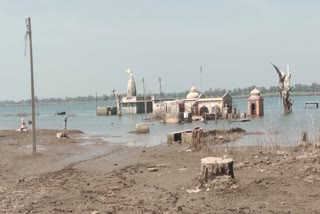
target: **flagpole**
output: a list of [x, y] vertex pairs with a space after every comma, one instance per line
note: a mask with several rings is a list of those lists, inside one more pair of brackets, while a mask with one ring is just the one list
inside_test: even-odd
[[200, 85], [201, 93], [203, 93], [202, 82], [202, 66], [201, 64], [200, 71]]

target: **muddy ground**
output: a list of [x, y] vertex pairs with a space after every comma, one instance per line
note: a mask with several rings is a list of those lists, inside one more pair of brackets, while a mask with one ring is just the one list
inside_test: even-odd
[[[71, 139], [55, 139], [56, 130], [37, 130], [38, 152], [34, 155], [30, 153], [31, 133], [23, 133], [1, 130], [0, 135], [0, 213], [79, 213], [83, 214], [100, 213], [185, 213], [320, 213], [320, 150], [314, 147], [242, 146], [233, 146], [229, 143], [220, 145], [209, 143], [202, 150], [197, 152], [189, 150], [190, 146], [177, 144], [171, 145], [165, 144], [148, 148], [119, 146], [105, 142], [98, 138], [93, 139], [95, 144], [83, 146], [86, 141], [82, 138], [79, 131], [70, 131]], [[200, 159], [208, 156], [233, 158], [235, 179], [215, 179], [199, 189], [198, 175], [200, 171]], [[158, 169], [155, 171], [148, 171], [150, 167]]]

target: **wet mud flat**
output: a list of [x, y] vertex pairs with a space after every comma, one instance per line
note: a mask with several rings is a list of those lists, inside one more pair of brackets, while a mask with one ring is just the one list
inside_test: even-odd
[[[84, 143], [86, 139], [81, 139], [78, 132], [70, 133], [71, 139], [59, 140], [55, 138], [56, 130], [42, 130], [37, 137], [43, 149], [34, 155], [30, 154], [27, 149], [31, 141], [30, 133], [20, 133], [12, 131], [0, 131], [0, 213], [91, 213], [95, 211], [101, 213], [320, 213], [320, 207], [318, 200], [320, 196], [318, 190], [320, 186], [320, 152], [318, 148], [293, 146], [289, 147], [271, 146], [231, 146], [227, 143], [218, 145], [210, 144], [198, 151], [193, 151], [188, 144], [165, 144], [147, 148], [137, 147], [116, 146], [111, 143], [107, 147], [105, 142], [95, 139], [93, 144]], [[225, 157], [234, 159], [234, 179], [216, 179], [199, 188], [200, 159], [205, 157]], [[98, 149], [100, 153], [92, 153], [86, 156], [81, 155]]]

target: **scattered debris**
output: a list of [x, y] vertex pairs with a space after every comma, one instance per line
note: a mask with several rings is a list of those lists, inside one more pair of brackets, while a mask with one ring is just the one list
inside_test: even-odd
[[69, 133], [65, 131], [60, 132], [56, 133], [56, 136], [58, 139], [63, 138], [70, 138], [69, 135]]
[[177, 170], [182, 172], [183, 171], [187, 171], [187, 168], [180, 168]]
[[187, 193], [197, 193], [201, 191], [202, 190], [198, 187], [197, 187], [193, 189], [189, 189], [188, 188]]
[[157, 164], [156, 167], [166, 167], [170, 164], [163, 163], [165, 164]]
[[19, 178], [17, 182], [18, 184], [24, 182], [26, 180], [23, 178]]
[[148, 168], [149, 173], [150, 172], [154, 172], [158, 171], [158, 168], [154, 167], [155, 168]]
[[231, 128], [227, 131], [230, 132], [246, 132], [244, 129], [237, 127], [233, 128]]

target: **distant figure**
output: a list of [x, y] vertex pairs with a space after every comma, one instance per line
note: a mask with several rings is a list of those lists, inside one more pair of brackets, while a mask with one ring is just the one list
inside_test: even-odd
[[68, 117], [67, 115], [64, 119], [64, 130], [67, 130], [67, 121]]
[[21, 121], [20, 131], [22, 131], [26, 132], [27, 131], [27, 127], [25, 123], [24, 119], [22, 116]]

